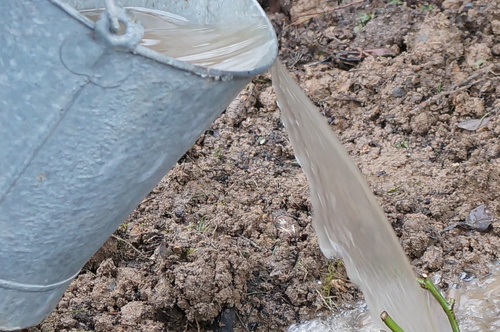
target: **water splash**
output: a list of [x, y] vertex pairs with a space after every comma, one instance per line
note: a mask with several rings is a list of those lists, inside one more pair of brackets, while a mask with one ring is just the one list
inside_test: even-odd
[[[418, 286], [410, 265], [390, 225], [362, 176], [330, 128], [315, 107], [295, 81], [291, 78], [284, 66], [278, 60], [272, 69], [273, 82], [279, 106], [282, 112], [282, 119], [289, 135], [297, 159], [301, 165], [308, 179], [314, 213], [313, 225], [317, 233], [321, 249], [328, 258], [342, 257], [351, 280], [361, 289], [373, 317], [378, 317], [382, 311], [386, 310], [406, 332], [438, 332], [451, 331], [446, 319], [434, 305], [427, 293]], [[377, 318], [376, 323], [379, 329], [385, 327]]]
[[475, 279], [469, 283], [463, 283], [457, 288], [453, 288], [450, 292], [449, 296], [456, 299], [456, 312], [459, 324], [462, 330], [468, 332], [491, 332], [500, 331], [500, 261], [497, 265], [490, 267], [491, 275], [481, 280]]
[[[500, 264], [491, 267], [491, 275], [481, 280], [477, 279], [469, 283], [464, 282], [452, 288], [447, 297], [456, 298], [455, 312], [461, 331], [472, 332], [493, 332], [500, 331]], [[353, 305], [345, 305], [338, 308], [338, 313], [326, 318], [319, 318], [290, 326], [287, 332], [379, 332], [368, 315], [365, 303], [358, 303]]]

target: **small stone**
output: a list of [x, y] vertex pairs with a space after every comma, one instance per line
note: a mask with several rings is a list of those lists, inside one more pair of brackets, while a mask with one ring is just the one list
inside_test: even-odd
[[140, 323], [143, 316], [144, 316], [147, 311], [147, 306], [143, 302], [139, 301], [133, 301], [123, 306], [120, 311], [121, 311], [122, 317], [122, 322], [123, 322], [127, 324], [136, 324]]
[[431, 117], [427, 114], [427, 113], [423, 112], [413, 118], [410, 125], [413, 131], [418, 134], [423, 135], [427, 133], [431, 126], [433, 122]]
[[500, 20], [493, 20], [491, 23], [493, 34], [498, 35], [496, 36], [500, 35]]
[[462, 272], [460, 275], [460, 279], [466, 282], [468, 282], [472, 281], [475, 277], [475, 275], [471, 272]]
[[395, 203], [395, 205], [396, 209], [400, 212], [407, 213], [412, 212], [412, 211], [414, 208], [413, 203], [409, 200], [400, 200]]
[[444, 0], [442, 4], [442, 6], [444, 9], [456, 11], [460, 8], [461, 3], [459, 1], [455, 0]]
[[432, 271], [433, 271], [437, 270], [441, 268], [443, 264], [443, 253], [441, 248], [434, 246], [430, 246], [425, 252], [421, 260], [426, 264], [428, 269]]
[[496, 44], [492, 47], [491, 51], [493, 55], [499, 56], [500, 54], [500, 44]]
[[116, 266], [115, 266], [113, 261], [112, 258], [107, 258], [109, 259], [104, 260], [99, 266], [97, 270], [97, 276], [111, 276], [115, 274], [116, 274]]
[[390, 95], [393, 98], [397, 98], [404, 97], [406, 95], [406, 91], [403, 89], [399, 87], [394, 89], [393, 89]]
[[298, 234], [299, 228], [297, 221], [293, 217], [285, 215], [281, 215], [274, 217], [273, 223], [277, 230], [279, 238], [284, 241], [296, 238]]

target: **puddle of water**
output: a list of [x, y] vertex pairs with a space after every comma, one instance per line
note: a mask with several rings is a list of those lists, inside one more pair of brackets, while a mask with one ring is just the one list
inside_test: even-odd
[[[476, 279], [470, 282], [462, 282], [448, 292], [447, 296], [456, 299], [455, 311], [461, 331], [466, 332], [493, 332], [500, 331], [500, 263], [490, 269], [491, 275], [481, 280]], [[366, 310], [366, 306], [363, 302], [350, 306], [346, 305], [338, 308], [338, 312], [329, 317], [318, 318], [299, 324], [292, 325], [287, 332], [379, 332], [380, 330], [375, 327]]]
[[459, 287], [450, 291], [449, 296], [456, 299], [457, 315], [461, 329], [466, 332], [477, 332], [481, 331], [488, 332], [500, 331], [500, 262], [490, 268], [491, 275], [481, 280], [475, 279], [468, 283], [462, 282]]
[[[197, 65], [223, 70], [238, 71], [249, 71], [258, 67], [262, 59], [262, 55], [267, 53], [273, 42], [269, 37], [268, 26], [264, 18], [254, 17], [240, 20], [238, 24], [228, 23], [203, 25], [191, 22], [181, 16], [166, 12], [150, 9], [134, 7], [127, 7], [128, 11], [144, 25], [144, 35], [140, 44], [153, 50], [171, 57]], [[103, 9], [81, 11], [81, 13], [94, 21], [98, 19]]]

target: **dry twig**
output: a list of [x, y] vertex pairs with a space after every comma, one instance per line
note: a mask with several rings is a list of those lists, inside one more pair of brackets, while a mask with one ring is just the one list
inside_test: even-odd
[[[331, 9], [319, 12], [314, 12], [306, 13], [299, 15], [298, 14], [295, 18], [295, 20], [302, 17], [319, 15], [343, 9], [359, 4], [363, 3], [366, 0], [358, 0], [358, 1], [335, 7]], [[297, 22], [295, 22], [291, 24], [295, 24]]]
[[114, 234], [112, 234], [111, 237], [126, 244], [132, 248], [139, 256], [147, 260], [152, 260], [152, 259], [146, 256], [138, 249], [131, 243], [128, 241]]
[[494, 67], [488, 66], [477, 72], [471, 75], [464, 80], [453, 85], [447, 90], [437, 94], [419, 104], [411, 113], [420, 113], [423, 109], [431, 104], [436, 102], [442, 98], [449, 95], [454, 94], [467, 89], [476, 84], [484, 80], [486, 78], [482, 78], [475, 80], [475, 79], [489, 72]]

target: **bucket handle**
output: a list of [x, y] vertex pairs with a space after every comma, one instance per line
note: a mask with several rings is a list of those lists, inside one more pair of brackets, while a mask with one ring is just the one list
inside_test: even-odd
[[120, 29], [120, 23], [117, 16], [116, 10], [116, 6], [114, 2], [114, 0], [105, 0], [105, 5], [107, 10], [109, 22], [110, 31], [115, 34], [118, 34]]

